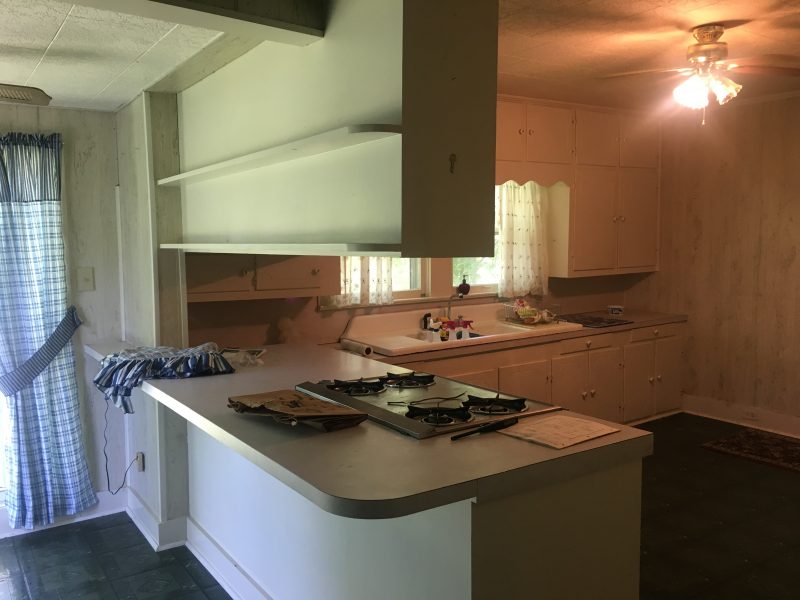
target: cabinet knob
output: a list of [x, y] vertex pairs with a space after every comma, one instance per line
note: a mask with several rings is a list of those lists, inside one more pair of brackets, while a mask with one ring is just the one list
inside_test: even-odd
[[626, 220], [625, 216], [619, 216], [619, 221], [625, 222], [624, 221]]
[[518, 132], [520, 135], [524, 135], [525, 133], [525, 129], [520, 128]]
[[532, 135], [534, 134], [534, 130], [533, 129], [529, 129], [528, 131], [528, 135]]
[[311, 275], [317, 276], [320, 272], [320, 269], [316, 267], [311, 269]]
[[249, 270], [247, 268], [243, 268], [240, 272], [240, 277], [245, 277], [249, 274]]
[[596, 395], [596, 391], [597, 390], [593, 389], [589, 391], [591, 392], [590, 393], [591, 397], [595, 397]]
[[654, 383], [654, 379], [655, 378], [651, 377], [648, 379], [649, 383], [653, 384]]
[[585, 391], [581, 393], [581, 395], [584, 400], [586, 399], [588, 395]]
[[662, 375], [657, 375], [656, 378], [657, 381], [661, 382], [662, 380]]
[[656, 328], [653, 332], [655, 336], [658, 336], [659, 334], [659, 330], [657, 329]]
[[589, 348], [591, 347], [592, 343], [592, 342], [593, 341], [590, 340], [586, 341], [586, 347]]

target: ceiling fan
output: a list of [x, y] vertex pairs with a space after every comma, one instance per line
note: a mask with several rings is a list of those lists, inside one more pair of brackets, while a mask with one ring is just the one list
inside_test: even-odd
[[[714, 96], [720, 105], [724, 104], [737, 96], [742, 87], [727, 76], [735, 73], [765, 75], [800, 76], [800, 69], [796, 66], [787, 66], [786, 61], [796, 61], [797, 57], [782, 55], [766, 55], [759, 57], [740, 58], [735, 60], [728, 60], [728, 43], [719, 41], [726, 29], [725, 23], [711, 23], [694, 27], [691, 32], [696, 42], [688, 46], [686, 56], [689, 66], [667, 69], [652, 69], [611, 74], [605, 78], [613, 78], [653, 74], [676, 73], [688, 78], [674, 89], [673, 96], [678, 103], [691, 109], [704, 109], [708, 104], [710, 95]], [[729, 27], [747, 23], [747, 21], [729, 22]], [[785, 63], [783, 64], [761, 64], [772, 61]]]

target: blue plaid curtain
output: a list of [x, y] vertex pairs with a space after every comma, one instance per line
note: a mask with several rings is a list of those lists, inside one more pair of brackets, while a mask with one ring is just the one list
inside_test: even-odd
[[[47, 136], [12, 133], [0, 137], [0, 374], [10, 372], [21, 365], [39, 349], [59, 324], [67, 308], [67, 297], [60, 199], [60, 134]], [[57, 517], [81, 512], [97, 503], [88, 472], [83, 443], [73, 348], [69, 342], [43, 372], [27, 387], [7, 398], [9, 413], [6, 448], [8, 483], [6, 502], [10, 525], [17, 528], [53, 523]]]

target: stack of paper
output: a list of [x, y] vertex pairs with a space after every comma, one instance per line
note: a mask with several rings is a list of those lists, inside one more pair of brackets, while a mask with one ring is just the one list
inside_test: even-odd
[[589, 440], [619, 431], [620, 430], [591, 420], [560, 414], [540, 418], [534, 417], [520, 419], [518, 424], [500, 431], [499, 433], [558, 449], [568, 447]]

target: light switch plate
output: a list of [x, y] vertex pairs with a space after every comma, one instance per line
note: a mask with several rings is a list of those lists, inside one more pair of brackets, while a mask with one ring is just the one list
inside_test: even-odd
[[77, 267], [77, 291], [81, 292], [94, 291], [95, 289], [94, 271], [93, 267]]

